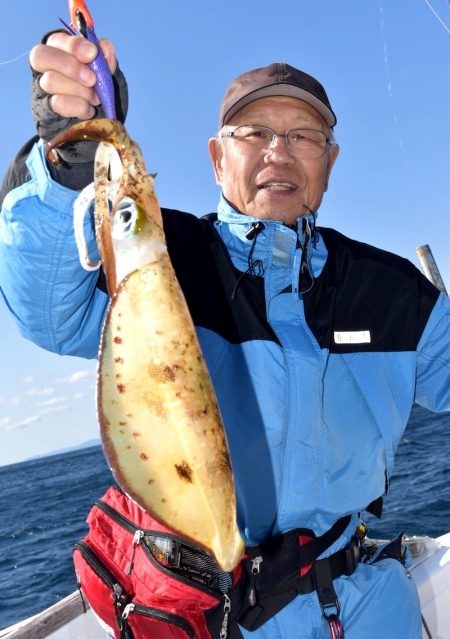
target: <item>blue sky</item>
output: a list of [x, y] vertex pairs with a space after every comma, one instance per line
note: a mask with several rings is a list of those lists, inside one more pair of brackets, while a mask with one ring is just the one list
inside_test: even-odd
[[[450, 286], [450, 218], [449, 213], [450, 107], [449, 4], [447, 0], [338, 0], [293, 1], [237, 0], [217, 1], [134, 0], [126, 3], [115, 0], [91, 0], [88, 4], [95, 20], [97, 35], [112, 38], [130, 87], [130, 108], [126, 128], [142, 147], [149, 171], [158, 171], [156, 187], [162, 205], [202, 214], [214, 210], [219, 196], [207, 153], [206, 141], [215, 131], [220, 101], [230, 79], [247, 69], [283, 60], [316, 76], [325, 86], [338, 119], [336, 135], [342, 149], [318, 217], [321, 225], [334, 227], [348, 235], [401, 254], [416, 263], [415, 247], [429, 242], [446, 283]], [[46, 353], [21, 337], [0, 299], [0, 466], [76, 444], [97, 437], [95, 410], [95, 362]], [[12, 156], [33, 132], [27, 53], [46, 31], [59, 27], [58, 16], [68, 19], [65, 0], [19, 0], [2, 5], [2, 36], [0, 40], [0, 79], [3, 90], [0, 104], [2, 147], [0, 171], [3, 175]]]

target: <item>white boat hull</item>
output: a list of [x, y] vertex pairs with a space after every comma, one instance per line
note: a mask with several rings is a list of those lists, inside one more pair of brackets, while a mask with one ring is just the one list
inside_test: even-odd
[[[422, 635], [423, 639], [450, 639], [450, 532], [434, 540], [425, 541], [414, 560], [414, 565], [411, 572], [418, 589], [423, 617], [425, 624]], [[417, 543], [421, 544], [420, 537]]]

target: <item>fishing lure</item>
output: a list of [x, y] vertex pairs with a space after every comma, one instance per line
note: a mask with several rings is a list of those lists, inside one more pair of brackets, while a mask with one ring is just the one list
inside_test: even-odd
[[68, 0], [71, 25], [66, 24], [60, 17], [60, 20], [71, 35], [81, 35], [96, 45], [98, 52], [97, 57], [88, 65], [95, 74], [96, 78], [95, 90], [103, 108], [105, 116], [112, 119], [117, 119], [115, 107], [115, 101], [114, 88], [111, 73], [95, 33], [94, 28], [94, 21], [84, 1], [85, 0]]
[[[86, 139], [100, 142], [96, 155], [94, 185], [80, 195], [81, 206], [75, 210], [75, 223], [82, 262], [90, 268], [98, 266], [89, 258], [83, 234], [86, 201], [95, 197], [95, 229], [101, 261], [112, 298], [103, 329], [100, 348], [97, 388], [97, 408], [103, 447], [112, 471], [121, 488], [147, 511], [167, 526], [213, 555], [222, 570], [229, 571], [237, 565], [245, 548], [236, 523], [236, 500], [226, 438], [214, 392], [187, 305], [171, 264], [164, 237], [161, 213], [155, 192], [153, 176], [147, 175], [140, 149], [129, 137], [122, 124], [109, 118], [81, 122], [58, 135], [49, 145], [48, 159], [55, 162], [53, 149], [71, 140]], [[120, 178], [111, 180], [110, 165], [115, 148], [123, 168]]]

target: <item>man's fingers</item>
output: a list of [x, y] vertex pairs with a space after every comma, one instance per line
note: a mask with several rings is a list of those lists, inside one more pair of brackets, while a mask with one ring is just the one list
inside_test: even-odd
[[[54, 32], [48, 38], [45, 45], [39, 44], [30, 51], [30, 64], [35, 71], [42, 74], [39, 80], [41, 88], [50, 96], [49, 105], [55, 113], [64, 117], [75, 117], [81, 119], [88, 119], [95, 115], [95, 106], [99, 105], [99, 100], [93, 88], [96, 81], [95, 73], [87, 66], [98, 56], [98, 50], [96, 46], [81, 36], [73, 36], [63, 32]], [[114, 45], [108, 39], [101, 39], [100, 45], [112, 73], [114, 73], [117, 67]]]
[[70, 118], [74, 117], [82, 120], [94, 117], [96, 111], [92, 105], [84, 99], [72, 96], [58, 95], [52, 95], [49, 100], [50, 106], [54, 112], [64, 117]]
[[97, 105], [99, 102], [94, 90], [68, 78], [56, 71], [46, 71], [41, 77], [39, 82], [42, 89], [47, 93], [51, 95], [60, 95], [73, 96], [82, 98], [93, 105]]
[[73, 36], [63, 32], [55, 32], [50, 35], [46, 42], [46, 45], [60, 50], [76, 58], [81, 63], [87, 64], [93, 61], [98, 54], [97, 47], [92, 42], [81, 36]]
[[[89, 87], [94, 86], [95, 82], [95, 75], [87, 65], [94, 60], [98, 52], [96, 46], [81, 36], [71, 36], [62, 32], [58, 32], [50, 35], [45, 45], [37, 45], [30, 52], [30, 65], [37, 71], [41, 73], [52, 70], [60, 73], [75, 81]], [[113, 43], [106, 39], [101, 39], [100, 44], [112, 74], [117, 69], [117, 60]]]
[[48, 45], [38, 45], [32, 49], [30, 56], [30, 61], [32, 68], [41, 73], [49, 71], [55, 71], [74, 81], [78, 82], [88, 87], [94, 86], [95, 82], [95, 75], [87, 65], [81, 62], [74, 56], [66, 52]]

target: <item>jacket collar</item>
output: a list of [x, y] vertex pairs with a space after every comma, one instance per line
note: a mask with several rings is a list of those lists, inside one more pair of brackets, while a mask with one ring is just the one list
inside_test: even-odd
[[[222, 193], [220, 199], [218, 206], [218, 219], [234, 227], [234, 233], [244, 241], [245, 235], [251, 228], [253, 223], [261, 222], [266, 226], [270, 228], [281, 228], [292, 233], [294, 238], [297, 234], [294, 228], [285, 226], [282, 222], [273, 220], [264, 220], [261, 218], [244, 214], [237, 211], [225, 198]], [[315, 214], [309, 213], [297, 217], [297, 227], [301, 227], [301, 220], [307, 219], [313, 229], [314, 228], [316, 219]]]
[[[267, 220], [252, 216], [243, 214], [234, 209], [222, 194], [218, 206], [219, 231], [229, 251], [232, 261], [239, 270], [246, 271], [249, 267], [249, 259], [250, 251], [252, 261], [260, 261], [263, 271], [280, 267], [291, 271], [299, 268], [302, 256], [305, 237], [304, 226], [308, 225], [311, 230], [311, 241], [306, 255], [309, 268], [315, 279], [320, 274], [327, 257], [326, 247], [319, 233], [315, 231], [315, 216], [311, 214], [300, 215], [297, 221], [297, 229], [286, 226], [280, 221]], [[258, 233], [256, 238], [246, 236], [258, 222], [264, 226]], [[220, 229], [224, 222], [226, 228]]]

